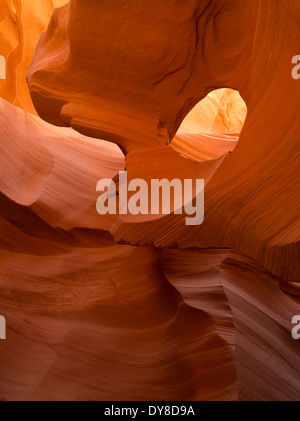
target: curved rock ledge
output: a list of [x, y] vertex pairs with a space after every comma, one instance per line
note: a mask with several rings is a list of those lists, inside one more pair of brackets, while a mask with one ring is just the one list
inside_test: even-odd
[[[0, 80], [0, 312], [7, 320], [7, 339], [0, 342], [0, 400], [300, 400], [300, 344], [291, 337], [291, 319], [300, 309], [300, 222], [299, 83], [291, 77], [291, 58], [300, 51], [299, 0], [193, 0], [186, 2], [171, 0], [124, 1], [120, 0], [73, 0], [69, 2], [41, 0], [6, 0], [0, 14], [0, 37], [7, 60], [7, 80]], [[205, 179], [205, 223], [196, 227], [186, 227], [183, 215], [98, 215], [96, 211], [96, 184], [100, 178], [114, 178], [126, 168], [129, 178]], [[244, 105], [230, 89], [238, 90], [247, 107], [247, 118]], [[55, 6], [48, 28], [42, 33]], [[24, 78], [29, 68], [27, 79], [32, 101]], [[230, 110], [223, 104], [234, 104]], [[185, 118], [192, 109], [189, 122]]]

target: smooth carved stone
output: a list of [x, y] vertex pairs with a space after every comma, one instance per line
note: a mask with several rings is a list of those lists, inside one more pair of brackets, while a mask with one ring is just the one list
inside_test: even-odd
[[[65, 2], [42, 0], [5, 0], [0, 13], [0, 42], [6, 47], [1, 52], [7, 59], [7, 79], [0, 81], [0, 193], [0, 310], [6, 321], [6, 340], [1, 340], [0, 400], [300, 400], [300, 345], [291, 336], [291, 319], [300, 309], [299, 192], [299, 82], [291, 77], [291, 60], [299, 51], [299, 0], [271, 0], [147, 0], [143, 1], [107, 0], [73, 0], [55, 10], [48, 27], [35, 46], [40, 33], [45, 30], [53, 8]], [[205, 178], [205, 219], [202, 225], [191, 228], [184, 225], [184, 216], [118, 215], [99, 216], [96, 212], [96, 182], [102, 178], [113, 178], [126, 167], [129, 178]], [[35, 113], [24, 79], [33, 55], [27, 81], [33, 102], [42, 119], [29, 113]], [[228, 87], [239, 91], [243, 101]], [[196, 109], [183, 121], [197, 103]]]
[[[298, 139], [299, 123], [295, 118], [300, 100], [297, 90], [297, 82], [291, 76], [291, 60], [299, 46], [299, 25], [294, 17], [299, 15], [299, 3], [293, 0], [287, 9], [285, 0], [280, 0], [278, 4], [271, 0], [192, 1], [188, 2], [148, 0], [142, 3], [118, 1], [114, 2], [71, 0], [69, 4], [56, 9], [47, 31], [40, 39], [28, 75], [28, 81], [33, 101], [41, 117], [57, 125], [69, 125], [87, 135], [106, 139], [118, 144], [126, 154], [126, 168], [130, 178], [140, 177], [148, 181], [153, 177], [180, 178], [205, 178], [205, 221], [200, 227], [187, 228], [180, 217], [172, 215], [153, 220], [143, 216], [132, 221], [131, 215], [120, 216], [111, 230], [116, 241], [139, 245], [191, 247], [228, 247], [236, 249], [254, 259], [275, 275], [287, 282], [300, 281], [299, 180], [296, 174], [300, 164]], [[190, 109], [211, 90], [228, 86], [238, 90], [247, 104], [248, 115], [237, 146], [231, 154], [216, 161], [198, 162], [184, 157], [167, 146]]]

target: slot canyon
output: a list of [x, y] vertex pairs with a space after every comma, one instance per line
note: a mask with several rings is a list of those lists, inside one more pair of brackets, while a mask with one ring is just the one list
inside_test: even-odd
[[[292, 336], [293, 318], [300, 313], [300, 81], [293, 77], [293, 57], [300, 54], [300, 0], [69, 0], [0, 0], [0, 54], [6, 61], [0, 84], [0, 314], [6, 321], [6, 336], [0, 342], [0, 401], [300, 401], [300, 341]], [[97, 214], [97, 182], [103, 178], [117, 181], [119, 172], [126, 171], [129, 180], [141, 179], [151, 184], [151, 179], [204, 180], [204, 221], [198, 225], [185, 225], [185, 214]]]

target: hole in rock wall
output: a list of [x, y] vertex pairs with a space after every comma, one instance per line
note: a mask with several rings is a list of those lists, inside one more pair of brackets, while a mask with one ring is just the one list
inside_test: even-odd
[[174, 138], [171, 144], [172, 147], [181, 154], [198, 161], [204, 161], [218, 158], [233, 150], [237, 143], [247, 115], [247, 108], [245, 103], [238, 91], [226, 88], [212, 91], [192, 109], [183, 121]]

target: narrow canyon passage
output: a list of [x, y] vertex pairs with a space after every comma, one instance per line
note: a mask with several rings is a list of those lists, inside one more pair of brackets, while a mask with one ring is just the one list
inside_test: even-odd
[[[294, 76], [292, 58], [300, 53], [300, 8], [298, 0], [192, 0], [188, 2], [160, 0], [131, 1], [87, 0], [0, 0], [0, 56], [5, 59], [5, 72], [0, 73], [0, 321], [3, 325], [0, 342], [0, 401], [148, 401], [290, 401], [300, 400], [300, 340], [295, 340], [293, 318], [300, 313], [300, 142], [300, 83]], [[184, 223], [185, 215], [172, 211], [167, 214], [96, 213], [98, 180], [118, 180], [119, 173], [127, 170], [128, 182], [139, 178], [149, 184], [154, 179], [203, 180], [204, 184], [204, 222], [190, 227]]]

